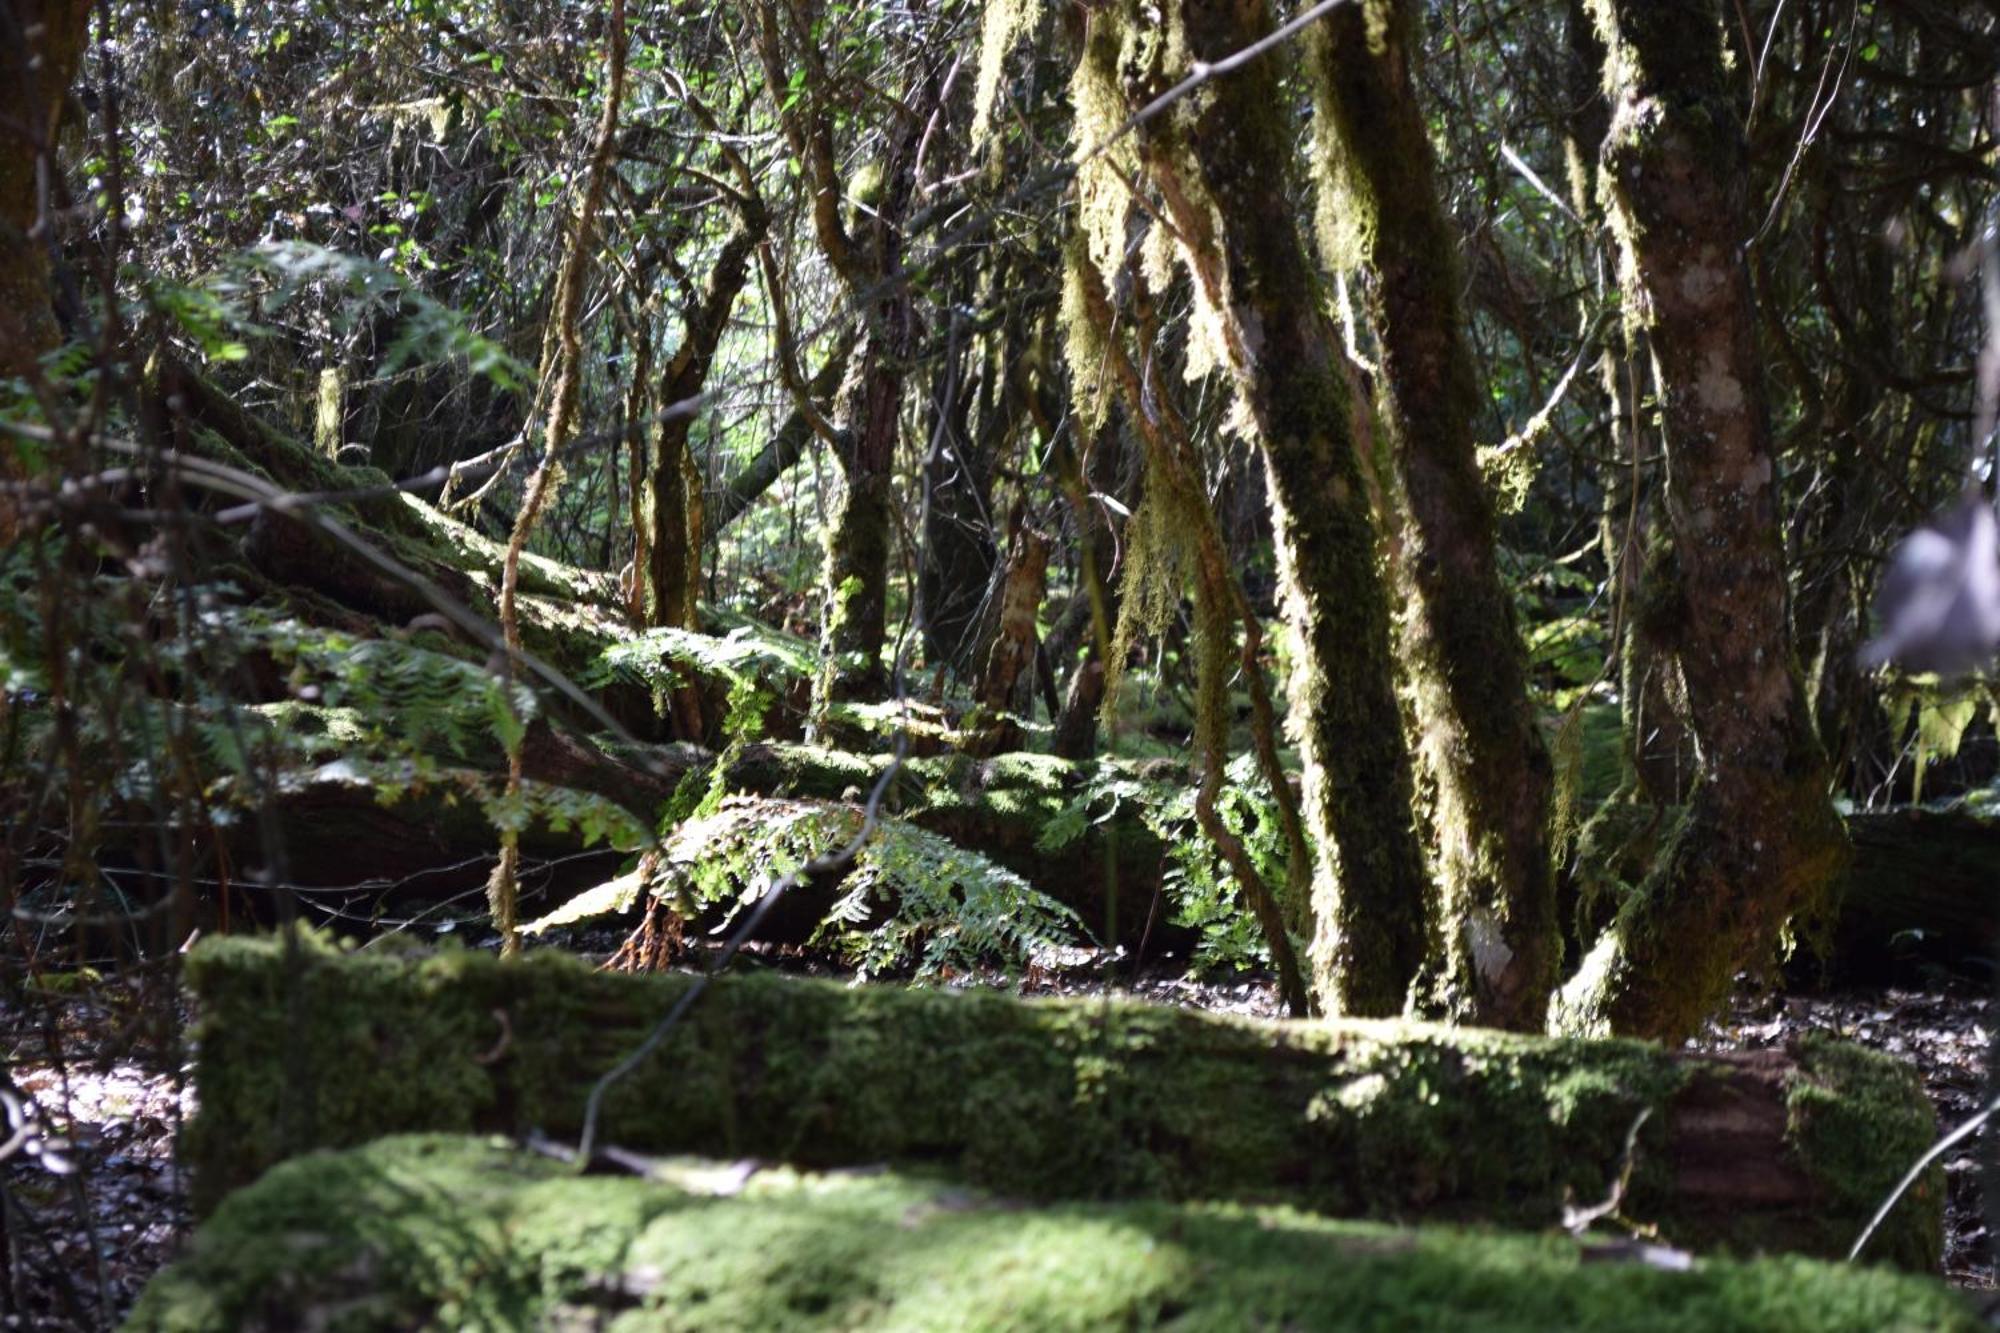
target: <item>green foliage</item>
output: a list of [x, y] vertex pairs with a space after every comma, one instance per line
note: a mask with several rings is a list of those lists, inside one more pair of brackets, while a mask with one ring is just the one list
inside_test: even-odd
[[383, 264], [305, 241], [270, 241], [243, 250], [198, 284], [180, 284], [155, 276], [145, 286], [151, 307], [172, 318], [212, 359], [241, 360], [248, 353], [244, 343], [269, 332], [253, 311], [272, 315], [307, 294], [332, 297], [343, 324], [351, 326], [386, 314], [394, 317], [394, 332], [384, 360], [383, 371], [391, 373], [408, 365], [459, 360], [471, 371], [504, 389], [518, 389], [533, 380], [532, 372], [497, 342], [477, 332], [459, 314]]
[[286, 618], [266, 620], [252, 612], [231, 617], [237, 631], [292, 669], [290, 684], [295, 698], [350, 710], [363, 722], [359, 741], [366, 751], [471, 757], [480, 742], [497, 740], [506, 751], [515, 748], [538, 711], [536, 698], [528, 687], [454, 656], [397, 639], [371, 639], [310, 627]]
[[1502, 549], [1502, 569], [1514, 596], [1516, 610], [1534, 677], [1552, 689], [1556, 706], [1568, 706], [1570, 691], [1598, 682], [1604, 669], [1607, 644], [1600, 619], [1593, 615], [1593, 600], [1598, 590], [1596, 580], [1573, 563], [1539, 554]]
[[[894, 968], [913, 967], [919, 977], [934, 977], [986, 959], [1024, 966], [1045, 950], [1073, 945], [1082, 925], [1071, 911], [1008, 871], [942, 837], [895, 818], [881, 817], [873, 834], [856, 853], [816, 937], [849, 957], [862, 977]], [[850, 844], [862, 832], [863, 810], [849, 804], [738, 797], [725, 800], [712, 815], [685, 823], [665, 844], [663, 863], [667, 880], [698, 903], [750, 905], [769, 882]]]
[[1969, 728], [1984, 714], [1990, 725], [2000, 726], [2000, 701], [1985, 681], [1942, 682], [1931, 676], [1900, 678], [1883, 692], [1882, 705], [1894, 734], [1907, 735], [1912, 767], [1912, 803], [1922, 804], [1925, 774], [1931, 762], [1955, 758]]
[[[982, 962], [1027, 966], [1054, 949], [1073, 947], [1084, 929], [1074, 913], [1011, 872], [939, 835], [885, 815], [846, 867], [838, 895], [813, 937], [846, 957], [862, 978], [908, 967], [921, 979], [940, 978]], [[651, 869], [584, 893], [526, 929], [532, 932], [630, 908], [641, 886], [689, 915], [726, 904], [730, 917], [752, 906], [773, 882], [851, 844], [864, 829], [864, 811], [854, 804], [735, 796], [684, 822], [666, 839]]]
[[[511, 797], [490, 762], [519, 743], [539, 709], [533, 691], [450, 653], [399, 638], [377, 639], [321, 628], [243, 601], [238, 590], [226, 584], [153, 588], [138, 580], [97, 575], [55, 600], [45, 596], [45, 552], [32, 540], [0, 554], [0, 744], [17, 770], [49, 772], [78, 805], [69, 812], [86, 831], [106, 816], [184, 821], [192, 810], [213, 826], [230, 826], [276, 793], [317, 782], [364, 786], [385, 804], [422, 790], [476, 806], [496, 830], [541, 823], [629, 849], [651, 841], [650, 830], [615, 802], [594, 794], [533, 782]], [[82, 890], [73, 882], [99, 849], [86, 835], [72, 839], [63, 876], [23, 886], [51, 911]], [[251, 703], [253, 688], [275, 670], [290, 698]], [[51, 670], [60, 643], [63, 669]]]
[[585, 677], [584, 684], [598, 687], [617, 679], [648, 686], [658, 699], [673, 690], [705, 679], [726, 682], [729, 701], [725, 730], [731, 737], [750, 741], [761, 735], [769, 710], [812, 676], [812, 650], [791, 637], [748, 621], [719, 637], [674, 627], [658, 627], [608, 646]]
[[[1258, 924], [1242, 902], [1228, 866], [1199, 826], [1195, 811], [1195, 788], [1185, 780], [1157, 781], [1106, 766], [1046, 824], [1036, 846], [1044, 853], [1059, 851], [1079, 839], [1092, 824], [1107, 823], [1130, 807], [1169, 850], [1163, 885], [1174, 923], [1198, 931], [1199, 941], [1189, 963], [1193, 971], [1269, 966], [1269, 953]], [[1287, 851], [1275, 801], [1254, 754], [1242, 754], [1228, 764], [1216, 809], [1225, 827], [1243, 843], [1265, 884], [1286, 884]]]

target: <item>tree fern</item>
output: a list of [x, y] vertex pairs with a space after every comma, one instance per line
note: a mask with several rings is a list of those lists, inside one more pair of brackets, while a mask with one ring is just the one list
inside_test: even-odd
[[[813, 939], [845, 956], [863, 977], [906, 968], [927, 979], [989, 961], [1015, 967], [1035, 962], [1053, 950], [1074, 947], [1086, 933], [1077, 915], [1018, 876], [978, 854], [903, 820], [883, 816], [849, 867]], [[525, 929], [532, 932], [631, 907], [641, 889], [688, 912], [723, 906], [730, 917], [751, 905], [769, 883], [852, 841], [863, 827], [864, 812], [852, 804], [742, 796], [725, 799], [714, 811], [682, 823], [662, 845], [648, 873], [629, 876], [587, 892]]]

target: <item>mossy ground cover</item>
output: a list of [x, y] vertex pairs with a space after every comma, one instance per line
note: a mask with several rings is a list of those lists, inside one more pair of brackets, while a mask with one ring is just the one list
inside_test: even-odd
[[[1935, 1129], [1927, 1102], [1900, 1065], [1832, 1042], [1802, 1045], [1776, 1088], [1739, 1086], [1737, 1067], [1674, 1056], [1644, 1043], [1563, 1041], [1395, 1023], [1269, 1024], [1122, 1001], [1024, 1001], [1002, 994], [853, 987], [781, 977], [723, 978], [664, 1045], [604, 1099], [603, 1137], [637, 1151], [773, 1159], [813, 1168], [901, 1162], [939, 1168], [973, 1185], [1033, 1199], [1214, 1199], [1290, 1205], [1332, 1215], [1492, 1223], [1538, 1230], [1556, 1223], [1566, 1202], [1603, 1199], [1624, 1170], [1627, 1136], [1639, 1127], [1623, 1215], [1681, 1246], [1839, 1254]], [[684, 976], [606, 976], [554, 952], [509, 965], [463, 949], [416, 956], [345, 952], [308, 934], [294, 942], [227, 938], [197, 949], [187, 971], [200, 1005], [199, 1113], [187, 1139], [200, 1210], [288, 1156], [414, 1130], [575, 1136], [590, 1082], [633, 1048], [690, 982]], [[1932, 1173], [1896, 1211], [1870, 1253], [1916, 1269], [1936, 1266], [1943, 1183]], [[1768, 1124], [1745, 1152], [1730, 1116], [1747, 1100]], [[1789, 1192], [1770, 1196], [1732, 1182], [1770, 1169]], [[1690, 1186], [1697, 1167], [1724, 1181], [1721, 1193]]]
[[1801, 1259], [1699, 1260], [1686, 1272], [1619, 1259], [1558, 1236], [1333, 1221], [1283, 1208], [1149, 1202], [1038, 1207], [929, 1180], [883, 1172], [811, 1175], [776, 1169], [752, 1175], [686, 1161], [663, 1162], [652, 1176], [584, 1176], [497, 1139], [409, 1135], [291, 1161], [229, 1199], [196, 1237], [187, 1257], [155, 1279], [128, 1323], [131, 1330], [462, 1328], [970, 1330], [1147, 1329], [1481, 1330], [1498, 1333], [1590, 1328], [1696, 1333], [1761, 1330], [1942, 1333], [1981, 1326], [1942, 1284], [1878, 1269], [1838, 1267]]

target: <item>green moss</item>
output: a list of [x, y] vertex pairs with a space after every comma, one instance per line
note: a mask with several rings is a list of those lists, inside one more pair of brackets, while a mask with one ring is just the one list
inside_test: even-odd
[[289, 738], [310, 742], [300, 747], [312, 755], [350, 753], [364, 746], [371, 737], [371, 728], [366, 718], [353, 708], [330, 706], [293, 699], [257, 706], [253, 710]]
[[[1840, 1231], [1846, 1217], [1875, 1210], [1887, 1196], [1882, 1177], [1885, 1163], [1906, 1171], [1929, 1149], [1937, 1131], [1930, 1103], [1905, 1066], [1891, 1057], [1812, 1032], [1799, 1045], [1800, 1070], [1787, 1090], [1788, 1134], [1800, 1147], [1800, 1159], [1826, 1196], [1839, 1202], [1828, 1222], [1827, 1251], [1852, 1243], [1859, 1231]], [[1865, 1257], [1919, 1270], [1935, 1270], [1941, 1260], [1941, 1237], [1929, 1228], [1889, 1225], [1871, 1241]], [[1902, 1217], [1929, 1217], [1942, 1209], [1945, 1181], [1941, 1165], [1934, 1164], [1915, 1181], [1897, 1210]]]
[[1712, 1333], [1769, 1329], [1929, 1333], [1980, 1327], [1955, 1294], [1933, 1280], [1791, 1260], [1703, 1261], [1686, 1273], [1629, 1263], [1589, 1262], [1590, 1250], [1568, 1239], [1336, 1222], [1276, 1207], [1139, 1204], [1025, 1208], [1010, 1200], [896, 1174], [813, 1176], [768, 1169], [741, 1183], [726, 1169], [688, 1161], [663, 1162], [654, 1179], [583, 1177], [489, 1139], [410, 1137], [293, 1162], [230, 1200], [197, 1235], [189, 1253], [151, 1283], [127, 1326], [134, 1330], [411, 1327], [685, 1329], [1040, 1330], [1122, 1328], [1520, 1331], [1584, 1328]]
[[825, 537], [825, 584], [828, 601], [822, 648], [823, 663], [814, 706], [821, 711], [830, 703], [879, 698], [885, 692], [886, 674], [881, 660], [886, 624], [886, 579], [892, 514], [888, 476], [847, 469], [847, 485]]
[[[1893, 1093], [1899, 1070], [1812, 1075], [1794, 1094], [1794, 1156], [1827, 1148], [1831, 1192], [1808, 1219], [1746, 1203], [1738, 1217], [1683, 1219], [1665, 1152], [1690, 1065], [1645, 1044], [1569, 1042], [1399, 1023], [1264, 1024], [1126, 1002], [1024, 1002], [991, 991], [953, 994], [756, 977], [718, 980], [662, 1049], [605, 1098], [603, 1136], [638, 1151], [770, 1156], [812, 1167], [912, 1161], [948, 1168], [974, 1183], [1033, 1198], [1161, 1196], [1289, 1203], [1331, 1213], [1553, 1225], [1566, 1198], [1602, 1199], [1620, 1170], [1629, 1127], [1650, 1108], [1625, 1214], [1678, 1242], [1785, 1246], [1842, 1249], [1907, 1162], [1838, 1149], [1849, 1129], [1892, 1146], [1928, 1136], [1928, 1109]], [[593, 973], [562, 954], [534, 954], [514, 965], [462, 950], [415, 958], [343, 953], [308, 935], [291, 957], [279, 942], [227, 939], [204, 943], [187, 965], [202, 1012], [197, 1077], [201, 1106], [186, 1143], [201, 1209], [286, 1156], [409, 1130], [540, 1131], [573, 1138], [590, 1081], [629, 1050], [689, 984], [684, 976], [625, 977]], [[1936, 1242], [1941, 1219], [1935, 1195], [1894, 1218], [1882, 1254], [1903, 1259]]]

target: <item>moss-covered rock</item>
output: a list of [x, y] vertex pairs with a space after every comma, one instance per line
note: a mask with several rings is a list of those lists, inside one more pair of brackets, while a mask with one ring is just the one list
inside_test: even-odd
[[[600, 1139], [639, 1151], [777, 1158], [812, 1168], [900, 1161], [940, 1166], [976, 1184], [1034, 1198], [1160, 1197], [1291, 1204], [1331, 1214], [1552, 1226], [1567, 1201], [1601, 1201], [1625, 1168], [1627, 1136], [1639, 1125], [1623, 1216], [1680, 1245], [1841, 1253], [1900, 1174], [1931, 1140], [1935, 1123], [1910, 1074], [1888, 1060], [1833, 1043], [1733, 1060], [1671, 1054], [1641, 1043], [1568, 1041], [1397, 1023], [1273, 1024], [1118, 1001], [1028, 1002], [993, 992], [950, 994], [762, 977], [717, 981], [656, 1053], [605, 1097]], [[202, 1010], [197, 1076], [201, 1104], [187, 1143], [200, 1209], [289, 1155], [411, 1130], [541, 1132], [574, 1139], [591, 1081], [625, 1055], [691, 982], [686, 977], [595, 974], [562, 954], [534, 955], [514, 965], [458, 949], [425, 956], [346, 954], [308, 936], [297, 941], [211, 940], [192, 954], [187, 971]], [[1942, 1181], [1933, 1173], [1897, 1209], [1870, 1254], [1913, 1267], [1934, 1266], [1940, 1249]]]
[[494, 1139], [415, 1135], [293, 1161], [229, 1199], [197, 1235], [187, 1256], [153, 1280], [128, 1323], [131, 1330], [459, 1328], [774, 1329], [1479, 1329], [1505, 1333], [1584, 1328], [1697, 1333], [1767, 1330], [1937, 1333], [1981, 1327], [1956, 1296], [1936, 1281], [1796, 1259], [1700, 1260], [1681, 1272], [1566, 1239], [1331, 1221], [1285, 1208], [1147, 1203], [1033, 1208], [949, 1185], [882, 1172], [812, 1176], [674, 1160], [654, 1164], [651, 1178], [582, 1176]]

